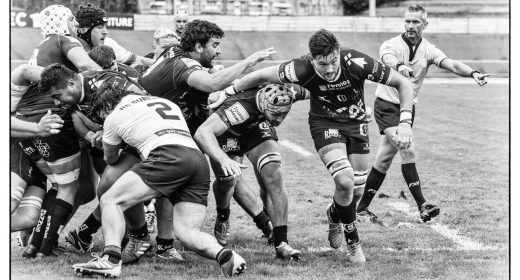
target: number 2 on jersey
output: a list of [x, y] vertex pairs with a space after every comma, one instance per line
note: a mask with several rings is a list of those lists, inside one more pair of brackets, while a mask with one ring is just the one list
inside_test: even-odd
[[180, 120], [180, 117], [174, 114], [169, 114], [165, 113], [172, 110], [172, 108], [170, 106], [163, 102], [153, 102], [146, 105], [149, 107], [158, 107], [154, 109], [156, 110], [156, 111], [163, 119], [176, 120]]

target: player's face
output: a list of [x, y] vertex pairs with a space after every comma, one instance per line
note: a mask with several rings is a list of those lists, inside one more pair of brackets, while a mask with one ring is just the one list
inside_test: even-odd
[[405, 36], [409, 39], [413, 41], [418, 40], [422, 35], [423, 30], [426, 28], [427, 24], [421, 17], [422, 13], [420, 12], [407, 12], [409, 11], [405, 12], [405, 20], [404, 18], [405, 26]]
[[106, 24], [102, 24], [104, 25], [99, 25], [93, 28], [91, 32], [91, 38], [93, 46], [97, 46], [105, 44], [104, 43], [104, 41], [108, 33], [107, 29]]
[[152, 47], [153, 47], [154, 51], [154, 59], [157, 59], [159, 56], [166, 48], [168, 46], [171, 44], [179, 43], [177, 39], [174, 37], [168, 37], [166, 38], [162, 38], [155, 41]]
[[175, 24], [176, 32], [180, 34], [183, 32], [184, 32], [186, 24], [188, 23], [188, 19], [186, 18], [179, 18], [175, 20]]
[[221, 54], [220, 43], [220, 39], [216, 38], [211, 38], [204, 47], [202, 52], [200, 61], [199, 61], [203, 67], [208, 68], [212, 68], [212, 61], [216, 58]]
[[339, 50], [333, 52], [327, 56], [323, 56], [319, 55], [315, 57], [311, 60], [316, 72], [327, 81], [333, 81], [337, 76], [340, 66], [340, 55]]
[[278, 126], [282, 123], [286, 116], [287, 116], [288, 112], [282, 113], [275, 113], [268, 110], [264, 110], [264, 115], [267, 121], [268, 122], [273, 126]]
[[69, 81], [66, 87], [58, 89], [59, 88], [52, 87], [50, 91], [50, 96], [57, 102], [54, 102], [58, 104], [75, 105], [79, 103], [81, 96], [81, 90], [80, 86], [76, 83], [72, 81]]
[[67, 20], [67, 25], [68, 29], [72, 36], [77, 36], [77, 32], [78, 22], [76, 20], [75, 16], [72, 15], [71, 14]]

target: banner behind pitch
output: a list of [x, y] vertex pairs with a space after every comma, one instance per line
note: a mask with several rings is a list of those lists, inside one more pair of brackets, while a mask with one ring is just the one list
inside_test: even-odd
[[[11, 27], [30, 27], [39, 28], [39, 13], [28, 14], [27, 12], [21, 11], [15, 12], [11, 11]], [[115, 29], [134, 30], [134, 14], [115, 14], [107, 17], [108, 22], [106, 26], [110, 29]]]

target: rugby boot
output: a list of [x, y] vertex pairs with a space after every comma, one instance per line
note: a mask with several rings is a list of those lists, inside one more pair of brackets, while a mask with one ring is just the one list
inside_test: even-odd
[[285, 259], [289, 260], [291, 259], [296, 260], [300, 260], [301, 256], [301, 252], [299, 250], [293, 249], [290, 245], [285, 242], [281, 242], [279, 246], [276, 247], [276, 257], [280, 259]]
[[69, 231], [67, 235], [65, 236], [65, 240], [75, 248], [80, 251], [85, 252], [90, 252], [92, 248], [93, 243], [91, 237], [90, 240], [81, 240], [76, 229]]
[[28, 244], [25, 248], [25, 249], [22, 254], [22, 257], [25, 258], [35, 258], [37, 253], [38, 253], [38, 249], [33, 245], [32, 244]]
[[23, 248], [27, 246], [29, 242], [29, 239], [32, 233], [33, 229], [34, 228], [29, 228], [31, 229], [26, 229], [18, 231], [16, 239], [17, 241], [18, 246]]
[[228, 261], [222, 265], [221, 266], [221, 270], [222, 274], [226, 277], [231, 277], [236, 276], [244, 272], [246, 268], [246, 263], [244, 259], [237, 253], [233, 251], [232, 252], [232, 256], [229, 261]]
[[157, 256], [158, 257], [162, 259], [176, 261], [181, 262], [185, 261], [185, 260], [179, 252], [174, 248], [171, 248], [160, 254], [156, 254]]
[[128, 242], [122, 251], [121, 256], [122, 264], [127, 264], [135, 262], [139, 260], [145, 253], [151, 249], [150, 235], [149, 235], [142, 239], [141, 239], [130, 236]]
[[271, 221], [270, 221], [266, 223], [265, 223], [263, 227], [261, 228], [263, 235], [262, 237], [267, 239], [268, 245], [272, 245], [274, 242], [274, 236], [273, 229]]
[[378, 224], [386, 227], [386, 224], [376, 215], [367, 208], [364, 210], [356, 213], [357, 219], [360, 223], [361, 222], [369, 221], [375, 224]]
[[420, 217], [423, 222], [427, 222], [431, 220], [433, 218], [439, 215], [440, 211], [440, 208], [435, 205], [432, 204], [427, 202], [425, 202], [421, 205], [420, 212]]
[[326, 210], [327, 217], [329, 225], [328, 236], [329, 243], [332, 248], [336, 249], [340, 248], [344, 239], [344, 237], [343, 233], [344, 227], [342, 223], [340, 222], [337, 223], [333, 222], [331, 215], [331, 211], [332, 203], [329, 203]]
[[105, 255], [101, 257], [95, 253], [92, 253], [93, 259], [86, 263], [79, 263], [72, 266], [75, 272], [81, 275], [100, 275], [105, 277], [109, 277], [116, 278], [120, 276], [121, 272], [122, 261], [120, 260], [117, 264], [113, 263], [108, 260], [109, 256]]
[[214, 235], [220, 245], [225, 246], [227, 245], [227, 241], [230, 237], [228, 230], [229, 230], [229, 219], [226, 221], [222, 221], [217, 217], [215, 222], [214, 231]]
[[357, 264], [363, 264], [367, 261], [362, 250], [360, 241], [357, 242], [351, 244], [347, 244], [347, 250], [348, 254], [347, 258], [349, 262]]

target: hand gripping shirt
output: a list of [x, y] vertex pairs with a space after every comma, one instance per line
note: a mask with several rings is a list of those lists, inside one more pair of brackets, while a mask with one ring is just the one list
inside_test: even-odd
[[179, 145], [200, 150], [191, 136], [186, 123], [178, 106], [171, 102], [165, 99], [152, 96], [134, 95], [126, 95], [120, 102], [113, 111], [109, 114], [104, 123], [103, 142], [113, 145], [119, 144], [123, 141], [129, 145], [135, 147], [140, 153], [142, 159], [147, 158], [150, 152], [158, 146], [167, 145]]
[[[386, 55], [392, 55], [409, 67], [413, 69], [414, 77], [410, 77], [409, 80], [413, 86], [413, 96], [414, 104], [418, 102], [418, 94], [430, 65], [434, 64], [438, 67], [440, 67], [442, 61], [448, 57], [439, 49], [422, 37], [414, 47], [406, 37], [402, 34], [384, 42], [381, 46], [379, 54], [381, 58]], [[375, 95], [380, 98], [389, 102], [396, 104], [400, 104], [398, 93], [396, 88], [380, 85], [376, 89]]]
[[375, 60], [367, 55], [358, 51], [351, 49], [340, 49], [340, 69], [337, 77], [334, 81], [330, 82], [322, 78], [316, 71], [311, 63], [310, 56], [295, 59], [281, 64], [278, 70], [278, 75], [281, 82], [297, 84], [310, 91], [310, 107], [309, 116], [314, 117], [325, 118], [340, 122], [366, 122], [364, 95], [364, 84], [365, 80], [370, 80], [378, 83], [387, 84], [391, 81], [391, 69], [380, 62]]

